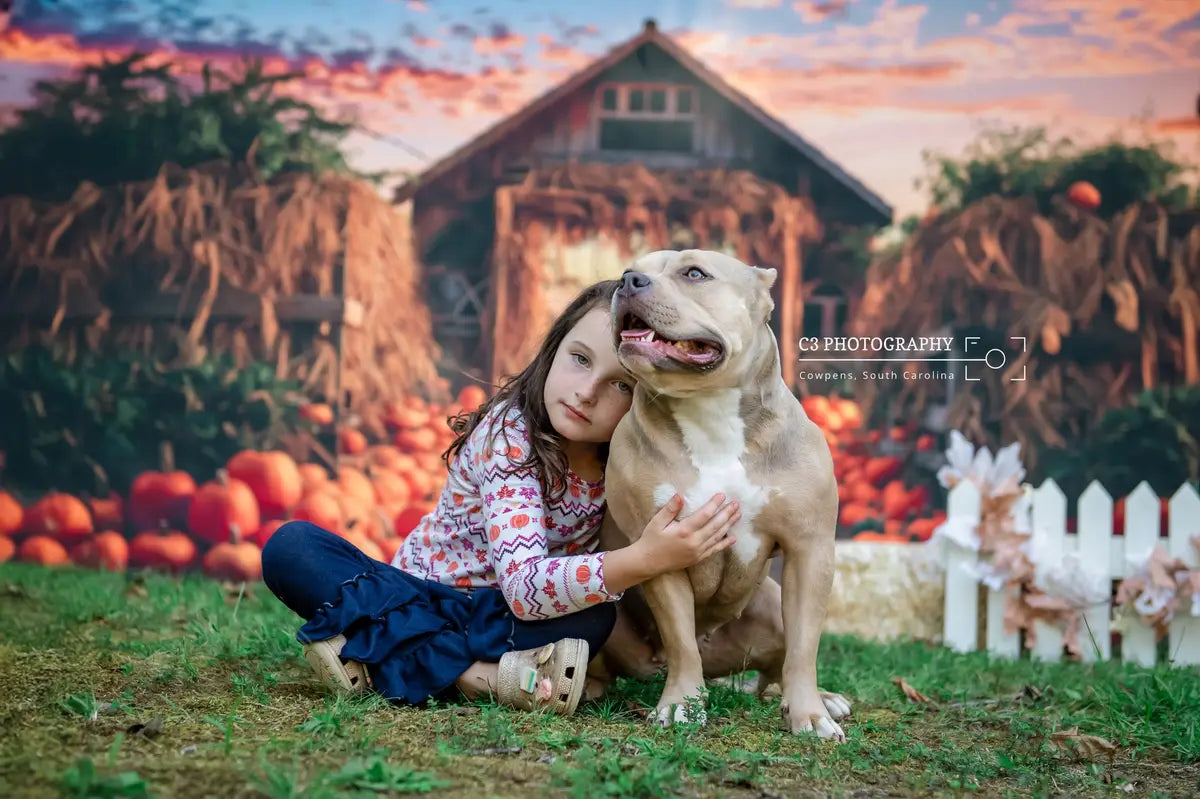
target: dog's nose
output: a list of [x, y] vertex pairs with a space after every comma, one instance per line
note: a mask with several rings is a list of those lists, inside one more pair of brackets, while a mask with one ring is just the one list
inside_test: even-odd
[[652, 281], [646, 274], [630, 271], [623, 274], [623, 283], [622, 288], [628, 293], [639, 291], [650, 287]]

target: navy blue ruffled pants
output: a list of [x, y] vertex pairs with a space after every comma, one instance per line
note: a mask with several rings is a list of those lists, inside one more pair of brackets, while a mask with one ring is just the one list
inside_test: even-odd
[[307, 521], [291, 521], [274, 533], [262, 551], [262, 569], [265, 586], [305, 621], [296, 638], [303, 644], [343, 634], [347, 640], [341, 657], [364, 663], [378, 693], [390, 699], [416, 705], [430, 698], [453, 699], [455, 681], [473, 662], [496, 662], [508, 651], [530, 649], [568, 637], [587, 639], [592, 656], [598, 653], [615, 625], [616, 605], [605, 602], [559, 618], [526, 622], [513, 615], [499, 589], [478, 588], [467, 591], [426, 580], [369, 557], [346, 540]]

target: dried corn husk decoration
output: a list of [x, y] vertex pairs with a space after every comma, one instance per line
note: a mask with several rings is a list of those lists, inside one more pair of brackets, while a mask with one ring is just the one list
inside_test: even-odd
[[[325, 353], [334, 347], [328, 330], [293, 331], [275, 319], [273, 299], [298, 294], [333, 295], [335, 269], [344, 267], [344, 295], [363, 304], [363, 326], [344, 330], [341, 383], [369, 429], [382, 425], [374, 405], [407, 392], [438, 398], [445, 394], [434, 365], [438, 357], [427, 307], [421, 297], [408, 220], [366, 183], [337, 176], [282, 175], [266, 183], [243, 167], [215, 164], [190, 170], [167, 166], [152, 180], [103, 188], [84, 182], [65, 203], [45, 203], [22, 197], [0, 197], [0, 292], [53, 300], [58, 312], [50, 326], [27, 323], [4, 330], [11, 347], [42, 338], [79, 338], [79, 344], [96, 348], [117, 344], [151, 349], [174, 341], [182, 358], [195, 359], [208, 352], [228, 352], [277, 364], [280, 373], [309, 383], [313, 391], [333, 397], [338, 371]], [[149, 324], [114, 318], [107, 312], [110, 298], [137, 297], [147, 286], [159, 291], [189, 291], [200, 296], [198, 312], [186, 326]], [[252, 293], [263, 300], [261, 319], [243, 323], [210, 318], [214, 301], [225, 286]], [[83, 328], [64, 324], [69, 299], [82, 291], [102, 305], [94, 322]]]
[[[1141, 387], [1200, 382], [1200, 211], [1169, 211], [1152, 201], [1131, 205], [1107, 221], [1057, 200], [1048, 215], [1041, 215], [1032, 199], [992, 197], [953, 213], [928, 219], [899, 252], [884, 253], [870, 266], [862, 299], [848, 326], [853, 336], [928, 335], [949, 326], [980, 325], [990, 328], [997, 339], [1008, 342], [1004, 368], [979, 370], [979, 382], [962, 383], [948, 407], [947, 424], [984, 443], [1019, 442], [1032, 468], [1040, 444], [1060, 445]], [[928, 403], [945, 401], [945, 391], [924, 381], [884, 381], [861, 384], [863, 403], [892, 402], [892, 415], [919, 419]], [[1064, 353], [1085, 353], [1086, 359], [1064, 358]]]

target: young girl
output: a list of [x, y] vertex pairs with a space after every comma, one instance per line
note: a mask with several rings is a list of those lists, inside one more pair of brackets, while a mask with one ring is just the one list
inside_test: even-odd
[[371, 559], [344, 539], [303, 520], [286, 523], [270, 538], [262, 553], [263, 581], [277, 597], [307, 621], [297, 634], [309, 663], [325, 681], [346, 692], [373, 689], [388, 698], [417, 705], [431, 697], [452, 700], [456, 688], [470, 698], [491, 693], [502, 704], [525, 709], [544, 708], [570, 716], [582, 695], [588, 661], [603, 646], [616, 621], [615, 603], [627, 589], [662, 573], [686, 568], [733, 544], [729, 532], [741, 513], [719, 493], [692, 515], [677, 520], [683, 502], [677, 495], [662, 507], [633, 545], [607, 552], [595, 552], [605, 505], [603, 477], [609, 439], [631, 404], [633, 381], [617, 360], [608, 311], [619, 281], [603, 281], [584, 290], [555, 321], [534, 360], [475, 413], [455, 419], [456, 439], [446, 454], [449, 475], [436, 507], [409, 535], [390, 566]]

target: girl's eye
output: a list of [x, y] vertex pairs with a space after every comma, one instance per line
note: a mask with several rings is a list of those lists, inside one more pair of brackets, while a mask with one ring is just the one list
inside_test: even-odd
[[633, 389], [629, 384], [619, 380], [616, 384], [619, 390], [623, 393], [631, 393]]
[[578, 353], [573, 353], [572, 355], [576, 362], [582, 366], [588, 366], [588, 361], [586, 357]]
[[707, 274], [697, 267], [693, 266], [686, 270], [684, 276], [692, 280], [698, 280], [707, 278]]

